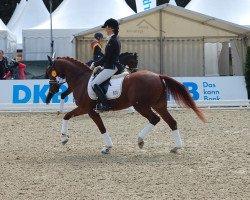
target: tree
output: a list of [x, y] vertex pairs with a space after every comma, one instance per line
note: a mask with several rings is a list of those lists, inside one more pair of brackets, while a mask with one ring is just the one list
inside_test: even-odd
[[247, 47], [246, 61], [244, 73], [245, 75], [246, 86], [248, 94], [248, 99], [250, 99], [250, 46]]

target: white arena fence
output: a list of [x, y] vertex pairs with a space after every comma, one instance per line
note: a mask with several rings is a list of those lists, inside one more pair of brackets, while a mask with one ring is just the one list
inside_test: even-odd
[[[250, 109], [249, 101], [247, 98], [247, 94], [245, 80], [244, 76], [228, 76], [224, 77], [175, 77], [176, 80], [184, 84], [199, 107], [213, 109]], [[49, 81], [45, 79], [40, 79], [38, 80], [0, 80], [0, 112], [56, 112], [59, 108], [60, 94], [67, 89], [67, 85], [62, 85], [58, 94], [54, 95], [50, 104], [46, 106], [45, 101], [49, 88]], [[65, 111], [71, 110], [76, 107], [72, 93], [66, 98], [65, 107]], [[169, 100], [168, 105], [169, 109], [181, 109], [173, 100], [170, 96], [165, 98]]]
[[[0, 112], [57, 112], [59, 109], [59, 104], [57, 103], [47, 105], [45, 103], [41, 104], [31, 104], [21, 105], [5, 104], [1, 104], [0, 108]], [[234, 109], [250, 109], [250, 101], [248, 100], [235, 100], [233, 101], [227, 100], [223, 101], [216, 102], [200, 101], [196, 101], [196, 102], [198, 106], [199, 107], [203, 109], [227, 109], [225, 110]], [[172, 101], [168, 101], [168, 109], [171, 110], [183, 110], [186, 109], [179, 106], [179, 105]], [[72, 110], [77, 106], [73, 103], [67, 103], [64, 108], [64, 112], [67, 112]]]

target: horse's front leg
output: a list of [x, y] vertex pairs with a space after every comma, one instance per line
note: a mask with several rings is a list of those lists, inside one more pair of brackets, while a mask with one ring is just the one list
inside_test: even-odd
[[63, 112], [64, 108], [64, 103], [65, 103], [64, 99], [72, 92], [71, 88], [68, 87], [68, 89], [62, 93], [61, 94], [60, 104], [60, 108], [58, 112], [57, 111], [58, 115]]
[[70, 118], [84, 114], [85, 114], [84, 110], [78, 107], [73, 110], [69, 112], [64, 116], [62, 124], [61, 133], [61, 142], [63, 145], [67, 143], [69, 139], [69, 136], [67, 135], [68, 129], [68, 122]]
[[109, 154], [113, 145], [112, 141], [109, 135], [106, 131], [106, 129], [100, 116], [98, 112], [97, 114], [94, 110], [92, 110], [88, 112], [89, 115], [95, 123], [100, 131], [105, 144], [103, 147], [102, 151], [100, 151], [104, 154]]

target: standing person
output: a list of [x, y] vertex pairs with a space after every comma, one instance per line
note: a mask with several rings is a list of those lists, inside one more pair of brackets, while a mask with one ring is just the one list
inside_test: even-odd
[[2, 50], [0, 50], [0, 80], [3, 80], [5, 75], [7, 72], [8, 67], [8, 63], [7, 59], [4, 55], [4, 51]]
[[101, 102], [101, 103], [98, 102], [96, 107], [96, 111], [98, 112], [107, 111], [109, 110], [109, 106], [107, 98], [102, 89], [99, 85], [108, 79], [118, 71], [118, 68], [124, 67], [119, 62], [119, 58], [121, 47], [120, 41], [119, 41], [118, 37], [119, 29], [119, 25], [118, 21], [112, 18], [111, 18], [106, 21], [102, 27], [103, 28], [104, 28], [109, 40], [105, 48], [105, 53], [103, 57], [99, 60], [92, 63], [90, 67], [92, 69], [96, 67], [97, 66], [103, 66], [104, 69], [93, 79], [91, 81], [91, 85], [98, 98]]
[[102, 52], [103, 44], [103, 34], [99, 32], [98, 32], [94, 34], [94, 38], [96, 38], [91, 42], [90, 47], [91, 45], [92, 55], [92, 60], [88, 61], [86, 64], [90, 66], [92, 63], [93, 62], [100, 60], [104, 55]]

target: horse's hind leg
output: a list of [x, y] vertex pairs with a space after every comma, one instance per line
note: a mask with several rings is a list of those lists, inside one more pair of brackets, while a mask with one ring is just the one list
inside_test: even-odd
[[138, 136], [138, 144], [139, 148], [143, 148], [144, 144], [144, 140], [145, 136], [149, 134], [150, 132], [154, 127], [160, 120], [160, 118], [152, 111], [150, 107], [139, 106], [138, 105], [134, 106], [135, 110], [143, 116], [149, 120], [149, 124], [145, 126], [143, 130], [142, 129]]
[[85, 114], [83, 110], [80, 108], [78, 107], [73, 110], [69, 112], [64, 116], [62, 124], [61, 135], [61, 142], [63, 145], [67, 143], [69, 139], [69, 136], [67, 135], [68, 129], [68, 122], [70, 118], [84, 114]]
[[174, 139], [175, 143], [175, 147], [171, 150], [171, 152], [176, 153], [177, 150], [183, 147], [183, 143], [181, 139], [181, 137], [179, 131], [177, 127], [177, 123], [175, 119], [173, 118], [169, 112], [168, 113], [166, 99], [164, 98], [160, 100], [157, 105], [153, 106], [153, 108], [163, 119], [169, 126], [172, 130], [172, 132]]

